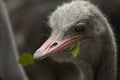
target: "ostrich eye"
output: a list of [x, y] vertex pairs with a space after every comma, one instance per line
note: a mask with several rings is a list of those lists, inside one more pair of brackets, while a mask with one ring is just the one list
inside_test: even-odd
[[81, 21], [74, 26], [74, 31], [77, 32], [81, 32], [85, 31], [86, 27], [87, 27], [88, 23], [87, 21]]

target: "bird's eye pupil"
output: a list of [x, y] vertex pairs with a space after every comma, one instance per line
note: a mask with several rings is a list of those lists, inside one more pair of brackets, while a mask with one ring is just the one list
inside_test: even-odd
[[87, 27], [86, 23], [79, 23], [77, 24], [76, 24], [74, 28], [75, 32], [81, 32], [85, 31], [86, 25]]

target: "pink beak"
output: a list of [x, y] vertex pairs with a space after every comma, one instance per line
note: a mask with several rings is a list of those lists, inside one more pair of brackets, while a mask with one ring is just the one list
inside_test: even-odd
[[76, 35], [78, 36], [75, 36], [71, 38], [66, 39], [62, 41], [58, 41], [55, 37], [50, 37], [38, 50], [34, 53], [33, 57], [36, 59], [42, 59], [48, 56], [61, 51], [67, 47], [67, 45], [68, 45], [74, 42], [80, 38], [80, 35]]

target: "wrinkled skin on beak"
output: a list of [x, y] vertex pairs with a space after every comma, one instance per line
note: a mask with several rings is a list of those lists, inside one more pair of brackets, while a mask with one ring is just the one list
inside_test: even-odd
[[69, 44], [71, 44], [80, 38], [80, 35], [78, 35], [68, 38], [62, 40], [61, 41], [59, 37], [56, 37], [62, 34], [57, 34], [59, 35], [54, 36], [56, 35], [51, 35], [45, 43], [35, 52], [33, 56], [35, 60], [36, 59], [42, 59], [48, 56], [53, 55], [56, 53], [58, 53], [67, 48]]

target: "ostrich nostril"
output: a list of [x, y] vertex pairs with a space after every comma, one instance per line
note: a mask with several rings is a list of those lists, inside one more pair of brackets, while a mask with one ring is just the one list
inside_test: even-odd
[[51, 48], [57, 45], [59, 43], [56, 42], [52, 44], [50, 48]]

